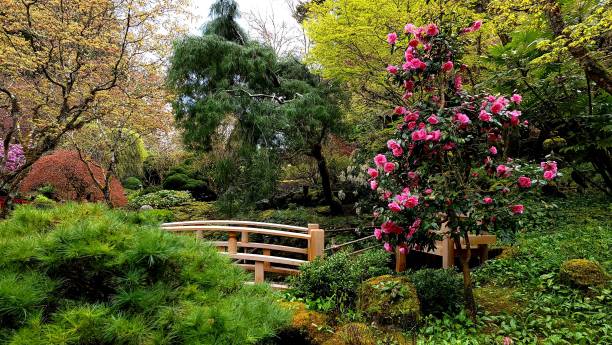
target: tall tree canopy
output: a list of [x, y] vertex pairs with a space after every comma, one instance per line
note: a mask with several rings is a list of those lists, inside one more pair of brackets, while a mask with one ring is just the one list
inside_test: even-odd
[[[319, 147], [330, 133], [338, 129], [338, 123], [340, 98], [336, 96], [339, 89], [332, 83], [326, 82], [311, 74], [300, 62], [290, 59], [280, 61], [272, 49], [253, 41], [236, 41], [237, 36], [228, 35], [227, 27], [234, 27], [239, 32], [239, 25], [235, 22], [238, 13], [235, 2], [220, 0], [211, 7], [211, 20], [202, 36], [187, 36], [176, 43], [168, 78], [169, 85], [177, 95], [174, 105], [177, 122], [184, 130], [185, 143], [192, 148], [218, 154], [218, 170], [232, 175], [231, 187], [244, 189], [239, 192], [247, 199], [263, 198], [272, 192], [278, 165], [275, 157], [289, 151], [307, 154], [315, 158], [320, 166], [326, 198], [335, 210], [340, 211], [332, 197], [328, 173]], [[229, 192], [230, 185], [229, 181], [221, 186], [222, 192]], [[217, 181], [228, 180], [223, 176], [217, 176]], [[217, 24], [222, 18], [225, 24], [221, 26]], [[228, 11], [218, 11], [225, 7]]]

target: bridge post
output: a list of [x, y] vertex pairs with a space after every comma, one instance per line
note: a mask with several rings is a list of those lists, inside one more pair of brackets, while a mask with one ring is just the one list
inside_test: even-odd
[[229, 232], [228, 235], [228, 253], [231, 254], [237, 254], [237, 233], [235, 232]]
[[319, 228], [319, 224], [308, 224], [308, 232], [310, 236], [308, 243], [308, 261], [313, 261], [316, 257], [323, 256], [324, 252], [324, 245], [325, 247], [324, 241], [325, 239], [324, 230]]
[[397, 247], [395, 251], [396, 263], [396, 272], [400, 273], [406, 271], [407, 261], [407, 255], [400, 252], [399, 247]]

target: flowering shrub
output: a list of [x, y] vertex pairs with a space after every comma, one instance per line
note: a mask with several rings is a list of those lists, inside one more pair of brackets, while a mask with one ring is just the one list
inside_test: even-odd
[[[468, 232], [515, 230], [517, 217], [526, 210], [520, 201], [525, 194], [535, 192], [536, 186], [546, 184], [558, 175], [556, 162], [543, 162], [539, 168], [508, 157], [508, 150], [512, 133], [527, 125], [527, 121], [521, 121], [521, 95], [504, 96], [485, 94], [470, 94], [464, 90], [462, 81], [470, 68], [460, 62], [462, 44], [468, 39], [465, 35], [479, 29], [482, 23], [478, 21], [465, 28], [455, 30], [430, 24], [420, 27], [410, 24], [406, 25], [403, 39], [393, 32], [386, 37], [394, 52], [403, 52], [403, 63], [386, 67], [390, 76], [404, 91], [404, 104], [397, 106], [393, 112], [403, 118], [394, 137], [387, 142], [388, 151], [374, 156], [373, 165], [368, 170], [370, 187], [378, 194], [382, 205], [374, 210], [374, 215], [380, 226], [374, 232], [376, 238], [384, 242], [385, 250], [406, 253], [412, 249], [433, 249], [435, 241], [446, 235], [451, 236], [459, 250], [462, 237], [469, 244]], [[470, 249], [460, 252], [467, 294], [471, 295], [468, 266]], [[466, 301], [473, 300], [470, 296], [466, 296]]]
[[7, 173], [13, 172], [25, 164], [25, 157], [22, 145], [16, 144], [10, 144], [5, 158], [4, 154], [4, 150], [0, 150], [0, 162], [3, 162], [2, 171], [3, 173]]

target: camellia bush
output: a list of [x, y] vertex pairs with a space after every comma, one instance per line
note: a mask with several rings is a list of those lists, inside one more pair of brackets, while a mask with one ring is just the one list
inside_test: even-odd
[[[374, 165], [368, 169], [370, 187], [380, 196], [381, 206], [375, 209], [374, 215], [380, 225], [375, 231], [376, 237], [383, 242], [386, 250], [404, 254], [413, 249], [434, 249], [436, 241], [445, 236], [451, 237], [459, 253], [464, 280], [464, 291], [466, 307], [475, 318], [476, 308], [472, 292], [469, 265], [471, 255], [469, 233], [516, 231], [518, 218], [526, 210], [520, 200], [528, 193], [533, 193], [558, 175], [556, 161], [543, 162], [539, 167], [508, 157], [511, 139], [529, 123], [521, 120], [521, 95], [515, 94], [510, 96], [468, 93], [463, 86], [463, 81], [469, 74], [469, 67], [461, 62], [462, 49], [470, 39], [469, 34], [480, 29], [481, 22], [477, 21], [464, 28], [439, 27], [433, 23], [419, 27], [407, 23], [402, 38], [391, 32], [387, 38], [393, 53], [401, 52], [403, 56], [401, 63], [388, 65], [387, 70], [391, 78], [404, 90], [403, 103], [395, 108], [394, 113], [401, 118], [396, 135], [387, 142], [388, 151], [374, 156]], [[462, 238], [466, 244], [466, 251], [461, 248]]]

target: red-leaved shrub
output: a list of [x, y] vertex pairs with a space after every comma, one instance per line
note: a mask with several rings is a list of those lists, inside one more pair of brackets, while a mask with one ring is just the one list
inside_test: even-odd
[[[41, 157], [38, 161], [34, 163], [31, 170], [22, 182], [20, 186], [20, 193], [26, 193], [31, 192], [45, 185], [50, 185], [54, 187], [57, 197], [63, 200], [86, 201], [96, 202], [99, 201], [104, 201], [104, 196], [93, 180], [85, 164], [79, 157], [78, 152], [66, 150], [58, 150], [51, 154]], [[110, 190], [111, 192], [111, 201], [114, 206], [126, 206], [127, 200], [122, 185], [116, 178], [112, 178]], [[88, 163], [97, 180], [103, 183], [104, 170], [97, 165]]]

